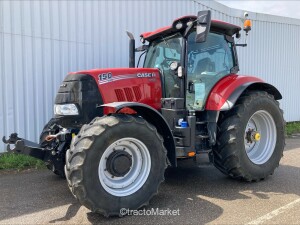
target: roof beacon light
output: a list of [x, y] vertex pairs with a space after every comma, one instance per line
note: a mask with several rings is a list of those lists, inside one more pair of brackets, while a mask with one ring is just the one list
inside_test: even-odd
[[244, 22], [244, 28], [243, 28], [246, 33], [247, 36], [248, 33], [251, 29], [252, 23], [250, 19], [246, 19]]

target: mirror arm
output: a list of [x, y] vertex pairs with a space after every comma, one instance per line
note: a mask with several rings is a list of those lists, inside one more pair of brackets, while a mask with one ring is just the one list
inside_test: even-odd
[[194, 25], [195, 21], [196, 22], [198, 21], [196, 20], [194, 21], [192, 21], [194, 22], [190, 24], [186, 29], [183, 35], [184, 38], [186, 38], [192, 29]]

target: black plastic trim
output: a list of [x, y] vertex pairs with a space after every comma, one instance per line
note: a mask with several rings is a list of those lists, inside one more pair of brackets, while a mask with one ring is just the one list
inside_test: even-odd
[[208, 132], [210, 145], [212, 146], [216, 144], [217, 124], [219, 117], [220, 111], [214, 110], [209, 110], [205, 111], [205, 121], [207, 121], [207, 130]]
[[89, 122], [95, 117], [103, 115], [103, 109], [96, 106], [103, 105], [103, 100], [101, 95], [99, 91], [98, 85], [93, 77], [87, 74], [68, 74], [65, 78], [59, 89], [55, 99], [55, 104], [74, 104], [78, 107], [79, 111], [79, 115], [74, 116], [60, 115], [55, 115], [55, 118], [64, 118], [64, 127], [77, 127]]

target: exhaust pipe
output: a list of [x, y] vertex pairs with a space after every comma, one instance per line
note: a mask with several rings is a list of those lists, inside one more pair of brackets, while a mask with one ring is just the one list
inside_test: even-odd
[[133, 34], [128, 31], [126, 31], [127, 34], [130, 40], [129, 41], [129, 68], [135, 68], [135, 40]]

